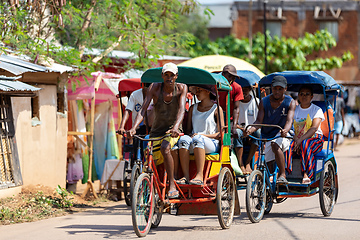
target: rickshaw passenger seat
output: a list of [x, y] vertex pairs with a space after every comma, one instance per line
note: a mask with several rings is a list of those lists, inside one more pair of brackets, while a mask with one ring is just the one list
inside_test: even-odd
[[[313, 101], [312, 103], [320, 107], [323, 111], [325, 118], [325, 119], [321, 124], [321, 128], [325, 140], [328, 140], [329, 137], [329, 135], [331, 140], [333, 138], [334, 124], [334, 113], [333, 109], [328, 101]], [[329, 131], [329, 127], [328, 124], [330, 118], [330, 127], [331, 131]], [[331, 133], [331, 134], [328, 133], [332, 132]], [[328, 118], [329, 115], [329, 120]]]

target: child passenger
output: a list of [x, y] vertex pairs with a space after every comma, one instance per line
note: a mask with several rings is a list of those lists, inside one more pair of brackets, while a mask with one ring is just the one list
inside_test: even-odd
[[[215, 99], [215, 94], [210, 87], [203, 85], [199, 86], [193, 86], [188, 89], [195, 95], [200, 102], [191, 106], [188, 113], [187, 123], [185, 131], [187, 135], [181, 136], [178, 142], [180, 162], [184, 177], [176, 181], [179, 184], [188, 184], [203, 185], [203, 173], [205, 162], [205, 154], [217, 152], [219, 150], [220, 126], [218, 119], [222, 122], [221, 126], [224, 126], [223, 119], [223, 111], [220, 106], [220, 111], [218, 112], [217, 104], [212, 101]], [[197, 171], [195, 177], [189, 181], [189, 156], [190, 152], [193, 152], [195, 157]]]

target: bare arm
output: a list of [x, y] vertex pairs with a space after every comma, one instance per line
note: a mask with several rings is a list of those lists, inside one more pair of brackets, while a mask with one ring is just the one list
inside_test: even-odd
[[120, 134], [124, 134], [125, 132], [125, 125], [130, 115], [130, 113], [131, 111], [127, 109], [125, 111], [120, 125], [118, 131]]
[[194, 105], [192, 105], [189, 110], [187, 117], [187, 129], [186, 127], [185, 132], [187, 135], [191, 135], [192, 131], [192, 116]]
[[240, 101], [236, 101], [234, 102], [233, 119], [233, 123], [231, 131], [233, 135], [237, 135], [237, 130], [236, 132], [238, 120], [239, 119], [240, 105]]
[[[259, 109], [256, 121], [255, 120], [254, 124], [262, 124], [265, 114], [264, 110], [263, 101], [261, 100], [259, 105]], [[252, 127], [254, 126], [250, 127], [245, 133], [244, 136], [246, 136], [250, 135], [258, 129], [260, 127]]]
[[296, 105], [294, 100], [292, 100], [290, 104], [287, 116], [287, 119], [283, 130], [281, 130], [281, 135], [282, 137], [286, 137], [287, 134], [291, 129], [293, 122], [294, 116]]

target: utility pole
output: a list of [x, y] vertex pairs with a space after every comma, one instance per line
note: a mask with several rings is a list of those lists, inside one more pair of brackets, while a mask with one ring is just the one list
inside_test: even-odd
[[265, 62], [263, 63], [265, 63], [264, 68], [264, 74], [267, 75], [267, 41], [266, 28], [267, 30], [266, 25], [266, 12], [267, 0], [264, 0], [263, 3], [263, 23], [264, 39], [264, 58]]

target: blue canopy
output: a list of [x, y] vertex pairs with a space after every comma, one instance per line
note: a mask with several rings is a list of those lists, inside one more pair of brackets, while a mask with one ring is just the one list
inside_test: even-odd
[[235, 81], [242, 87], [256, 86], [259, 81], [260, 81], [260, 77], [255, 73], [249, 70], [237, 70], [237, 74], [239, 77], [238, 79], [237, 77]]
[[[230, 91], [231, 87], [227, 80], [221, 74], [211, 73], [205, 70], [200, 69], [191, 67], [186, 67], [178, 66], [178, 77], [176, 82], [183, 83], [191, 85], [216, 85], [219, 90], [223, 90]], [[141, 82], [145, 83], [164, 82], [161, 76], [162, 70], [161, 66], [160, 68], [156, 68], [148, 69], [141, 77]]]
[[332, 91], [341, 90], [341, 86], [329, 75], [322, 71], [286, 71], [282, 72], [277, 72], [267, 75], [260, 80], [260, 87], [270, 86], [273, 78], [279, 75], [284, 76], [287, 80], [288, 87], [286, 88], [290, 91], [297, 91], [301, 85], [311, 85], [313, 89], [314, 93], [318, 93], [322, 94], [324, 91]]

